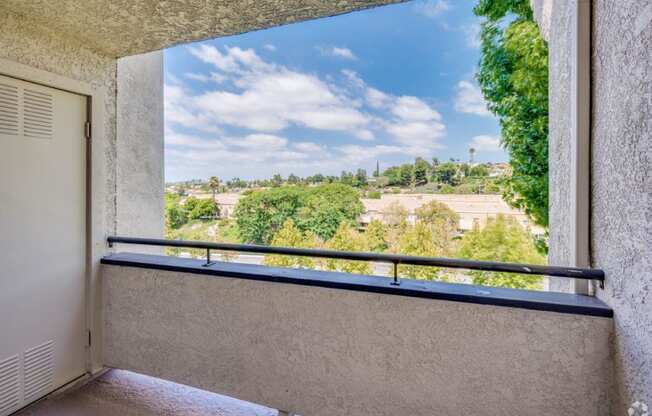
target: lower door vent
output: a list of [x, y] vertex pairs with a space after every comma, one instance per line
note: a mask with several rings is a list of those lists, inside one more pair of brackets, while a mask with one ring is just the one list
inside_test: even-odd
[[53, 341], [49, 341], [27, 350], [24, 354], [24, 400], [26, 404], [37, 399], [46, 394], [52, 389], [53, 379]]
[[20, 371], [18, 354], [0, 361], [0, 415], [7, 415], [16, 410], [20, 403], [20, 384], [19, 375]]

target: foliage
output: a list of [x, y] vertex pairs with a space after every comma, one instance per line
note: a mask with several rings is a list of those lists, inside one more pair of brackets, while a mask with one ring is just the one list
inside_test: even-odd
[[[477, 228], [465, 234], [462, 239], [458, 256], [462, 258], [491, 261], [532, 264], [545, 264], [545, 258], [538, 252], [531, 236], [514, 218], [500, 215], [496, 219], [492, 220], [481, 230]], [[476, 284], [524, 289], [542, 289], [542, 278], [538, 276], [507, 273], [497, 273], [477, 271], [469, 272], [473, 277], [473, 282]]]
[[184, 204], [184, 208], [188, 214], [188, 219], [192, 220], [203, 219], [214, 219], [218, 216], [220, 212], [219, 207], [214, 200], [204, 199], [198, 199], [194, 197], [188, 197]]
[[387, 178], [387, 183], [389, 186], [393, 186], [401, 184], [400, 183], [400, 168], [395, 166], [393, 166], [383, 171], [383, 176]]
[[528, 0], [480, 0], [474, 10], [477, 15], [485, 18], [481, 30], [482, 57], [477, 77], [490, 110], [499, 117], [502, 131], [502, 143], [509, 153], [513, 173], [506, 181], [505, 198], [513, 206], [524, 209], [539, 225], [548, 226], [548, 47], [534, 21]]
[[446, 162], [436, 166], [433, 171], [433, 180], [440, 183], [452, 186], [456, 186], [460, 184], [460, 179], [458, 173], [458, 168], [454, 163], [450, 162]]
[[489, 171], [487, 167], [483, 165], [478, 165], [471, 167], [469, 172], [469, 176], [476, 177], [485, 177], [489, 175]]
[[414, 169], [412, 164], [407, 163], [400, 166], [399, 175], [400, 180], [399, 184], [403, 186], [409, 186], [413, 184], [414, 174]]
[[377, 190], [370, 190], [372, 191], [368, 191], [365, 196], [370, 199], [381, 199], [381, 192]]
[[212, 191], [213, 199], [215, 199], [215, 195], [218, 191], [220, 187], [220, 181], [218, 177], [214, 176], [213, 176], [209, 178], [208, 185], [209, 189]]
[[283, 182], [283, 179], [281, 175], [279, 174], [274, 174], [271, 180], [272, 186], [277, 187], [281, 186]]
[[[408, 255], [436, 257], [447, 257], [452, 255], [456, 245], [454, 240], [456, 236], [459, 216], [444, 204], [436, 201], [432, 201], [415, 210], [417, 220], [414, 225], [404, 224], [395, 235], [393, 241], [395, 241], [392, 251]], [[447, 280], [438, 268], [408, 265], [400, 265], [399, 270], [400, 275], [419, 279], [434, 280]]]
[[364, 210], [358, 191], [344, 184], [332, 183], [305, 190], [306, 195], [303, 206], [299, 210], [297, 222], [301, 230], [312, 232], [323, 240], [330, 239], [336, 232], [338, 228], [342, 223], [354, 225]]
[[308, 188], [299, 186], [287, 186], [276, 188], [254, 191], [240, 199], [235, 209], [234, 214], [240, 233], [241, 241], [262, 244], [268, 244], [276, 233], [288, 219], [292, 219], [297, 227], [303, 232], [310, 231], [325, 241], [333, 236], [341, 223], [354, 223], [363, 210], [359, 192], [350, 186], [339, 183], [331, 183]]
[[[369, 248], [366, 237], [348, 224], [342, 223], [338, 228], [335, 234], [326, 244], [327, 248], [334, 250], [345, 251], [351, 251], [360, 252], [369, 251]], [[325, 270], [338, 271], [349, 273], [364, 274], [371, 274], [372, 270], [371, 266], [368, 262], [331, 259], [325, 260]]]
[[367, 245], [371, 251], [383, 252], [387, 249], [389, 245], [388, 234], [388, 230], [386, 226], [381, 222], [377, 220], [372, 220], [368, 225], [365, 231], [365, 236], [367, 239]]
[[238, 226], [241, 241], [248, 243], [267, 244], [271, 241], [274, 235], [289, 218], [295, 218], [299, 208], [303, 205], [304, 189], [297, 187], [280, 187], [264, 190], [256, 190], [241, 198], [235, 208], [234, 217]]
[[383, 214], [383, 222], [391, 227], [395, 227], [405, 223], [409, 214], [408, 210], [401, 204], [397, 200], [388, 205]]
[[436, 201], [432, 201], [423, 205], [415, 210], [415, 213], [418, 220], [423, 222], [433, 224], [437, 222], [442, 222], [456, 226], [459, 222], [459, 215], [448, 207], [446, 204]]
[[[271, 242], [271, 246], [284, 247], [307, 248], [314, 248], [316, 245], [316, 237], [310, 233], [304, 235], [296, 226], [292, 219], [288, 219], [274, 236]], [[315, 263], [311, 258], [299, 256], [271, 255], [266, 255], [264, 259], [264, 264], [269, 266], [282, 267], [305, 268], [315, 268]]]
[[164, 207], [165, 213], [165, 221], [166, 229], [176, 229], [187, 223], [188, 219], [188, 214], [184, 208], [180, 204], [181, 197], [177, 194], [165, 192], [165, 203]]
[[429, 163], [422, 158], [417, 158], [414, 165], [413, 172], [414, 178], [414, 182], [416, 186], [420, 186], [426, 184], [428, 180], [428, 173], [431, 168]]
[[[415, 225], [406, 227], [400, 235], [394, 250], [398, 253], [408, 255], [433, 257], [440, 255], [433, 241], [436, 237], [431, 226], [425, 223], [418, 221]], [[398, 272], [400, 276], [428, 280], [432, 280], [437, 279], [438, 273], [438, 269], [433, 267], [409, 265], [399, 265]]]

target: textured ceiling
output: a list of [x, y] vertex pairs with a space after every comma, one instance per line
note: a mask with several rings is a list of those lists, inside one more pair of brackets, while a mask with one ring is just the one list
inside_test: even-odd
[[151, 0], [1, 0], [0, 9], [5, 8], [61, 33], [65, 36], [76, 38], [98, 52], [114, 57], [119, 57], [152, 51], [181, 43], [235, 34], [310, 19], [334, 15], [384, 4], [397, 3], [405, 0], [163, 0], [159, 1]]

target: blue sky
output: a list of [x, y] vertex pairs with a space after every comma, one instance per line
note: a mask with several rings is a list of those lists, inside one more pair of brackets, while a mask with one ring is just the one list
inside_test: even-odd
[[275, 173], [305, 176], [317, 173], [338, 174], [343, 170], [367, 169], [370, 174], [379, 159], [382, 168], [410, 161], [416, 157], [467, 160], [469, 147], [477, 148], [475, 161], [506, 161], [506, 154], [499, 146], [500, 129], [497, 120], [488, 111], [473, 77], [480, 55], [477, 36], [480, 21], [472, 14], [473, 0], [419, 0], [171, 48], [165, 51], [165, 118], [166, 181], [218, 176], [223, 179], [238, 177], [246, 179], [271, 177]]

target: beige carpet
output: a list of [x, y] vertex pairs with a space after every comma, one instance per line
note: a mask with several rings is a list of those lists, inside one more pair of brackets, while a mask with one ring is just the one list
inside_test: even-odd
[[131, 416], [177, 415], [198, 416], [210, 415], [215, 416], [276, 416], [279, 412], [269, 408], [186, 386], [122, 370], [111, 370], [101, 376], [80, 387], [41, 401], [18, 412], [16, 416]]

